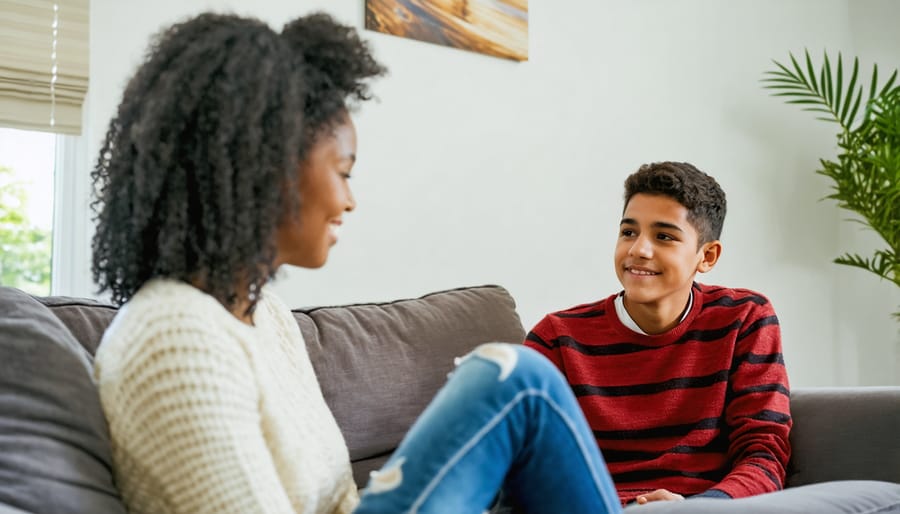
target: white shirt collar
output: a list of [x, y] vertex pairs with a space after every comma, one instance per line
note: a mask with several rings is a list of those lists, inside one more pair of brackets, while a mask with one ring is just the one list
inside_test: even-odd
[[[644, 335], [649, 335], [641, 329], [632, 318], [627, 311], [624, 305], [624, 292], [617, 295], [614, 301], [616, 314], [621, 322], [629, 329], [637, 333]], [[687, 306], [679, 322], [680, 323], [684, 321], [692, 309], [693, 301], [693, 289], [691, 292]]]

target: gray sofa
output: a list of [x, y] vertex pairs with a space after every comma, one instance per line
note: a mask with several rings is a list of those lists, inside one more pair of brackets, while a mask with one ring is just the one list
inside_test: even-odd
[[[115, 307], [86, 299], [62, 297], [35, 298], [15, 289], [0, 287], [0, 514], [24, 512], [73, 513], [125, 513], [113, 480], [108, 435], [91, 376], [91, 359], [106, 326], [116, 313]], [[357, 483], [363, 487], [369, 471], [382, 464], [450, 371], [453, 359], [485, 341], [521, 342], [525, 334], [510, 294], [499, 286], [480, 286], [433, 293], [420, 298], [384, 303], [298, 309], [293, 312], [303, 333], [324, 394], [347, 441]], [[900, 508], [900, 387], [799, 390], [791, 394], [795, 426], [792, 436], [793, 454], [788, 479], [790, 491], [743, 501], [701, 500], [627, 508], [627, 512], [887, 512]], [[796, 505], [808, 505], [813, 510], [795, 510]], [[798, 489], [807, 483], [823, 485]]]

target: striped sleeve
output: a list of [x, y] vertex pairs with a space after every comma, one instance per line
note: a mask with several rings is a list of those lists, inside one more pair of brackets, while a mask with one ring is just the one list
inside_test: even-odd
[[789, 401], [789, 385], [783, 358], [779, 323], [771, 304], [767, 301], [754, 307], [738, 331], [734, 355], [731, 367], [725, 415], [729, 435], [728, 458], [732, 463], [731, 472], [710, 489], [723, 492], [735, 499], [783, 489], [788, 460], [790, 456], [789, 433], [792, 424]]
[[552, 319], [552, 315], [547, 315], [530, 331], [526, 335], [524, 345], [536, 350], [549, 359], [565, 374], [565, 370], [557, 341], [558, 336]]

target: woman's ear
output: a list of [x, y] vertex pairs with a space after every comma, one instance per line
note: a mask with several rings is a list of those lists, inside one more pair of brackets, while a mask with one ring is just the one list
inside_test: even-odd
[[712, 270], [721, 255], [723, 247], [719, 240], [715, 240], [703, 244], [700, 250], [702, 258], [697, 267], [697, 271], [701, 273], [705, 273]]

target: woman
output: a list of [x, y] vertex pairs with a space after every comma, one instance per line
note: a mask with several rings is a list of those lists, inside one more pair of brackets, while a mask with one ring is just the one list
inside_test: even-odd
[[367, 80], [384, 72], [354, 31], [319, 13], [290, 22], [279, 35], [257, 20], [207, 13], [163, 31], [129, 85], [106, 137], [93, 177], [98, 195], [93, 269], [95, 281], [122, 307], [106, 333], [96, 357], [95, 372], [112, 439], [117, 481], [132, 513], [244, 512], [311, 513], [483, 512], [502, 487], [525, 512], [617, 512], [620, 507], [603, 461], [570, 390], [549, 362], [522, 347], [486, 344], [464, 360], [385, 466], [359, 497], [353, 482], [346, 445], [318, 387], [299, 329], [288, 308], [265, 286], [282, 264], [316, 268], [324, 264], [346, 214], [356, 206], [347, 182], [356, 158], [356, 133], [347, 108], [369, 97]]

